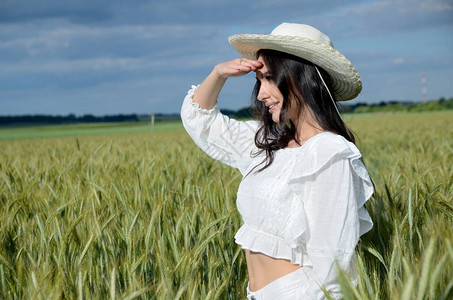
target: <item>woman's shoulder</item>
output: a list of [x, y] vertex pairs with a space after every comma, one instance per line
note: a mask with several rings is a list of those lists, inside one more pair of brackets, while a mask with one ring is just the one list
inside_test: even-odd
[[[342, 136], [331, 132], [323, 132], [313, 137], [303, 145], [295, 158], [296, 160], [288, 182], [290, 189], [297, 195], [301, 195], [307, 189], [323, 187], [321, 189], [331, 188], [332, 191], [341, 186], [343, 191], [353, 191], [354, 195], [351, 199], [355, 199], [359, 215], [360, 229], [360, 235], [364, 234], [372, 228], [372, 221], [363, 204], [370, 198], [374, 191], [374, 187], [365, 165], [361, 161], [361, 153], [355, 145]], [[340, 195], [334, 194], [339, 199], [347, 199]], [[324, 203], [322, 198], [318, 203]]]
[[361, 155], [359, 150], [354, 143], [350, 142], [340, 135], [330, 132], [323, 132], [314, 136], [307, 141], [296, 151], [295, 164], [293, 170], [295, 177], [300, 177], [314, 175], [336, 160], [348, 160], [351, 164], [351, 166], [359, 164]]
[[300, 149], [300, 156], [307, 156], [307, 155], [320, 158], [325, 156], [338, 155], [343, 154], [347, 156], [353, 155], [354, 156], [361, 156], [359, 149], [357, 148], [355, 144], [349, 141], [344, 137], [338, 134], [329, 131], [325, 131], [318, 134], [312, 137], [304, 143]]

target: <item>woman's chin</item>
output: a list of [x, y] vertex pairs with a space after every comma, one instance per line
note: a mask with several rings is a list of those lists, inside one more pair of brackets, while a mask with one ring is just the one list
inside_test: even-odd
[[272, 119], [275, 123], [279, 123], [280, 112], [274, 111], [272, 114]]

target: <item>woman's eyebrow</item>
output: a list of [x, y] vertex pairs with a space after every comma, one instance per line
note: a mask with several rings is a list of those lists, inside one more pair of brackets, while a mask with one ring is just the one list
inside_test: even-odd
[[260, 79], [258, 77], [262, 78], [263, 77], [269, 76], [272, 74], [268, 71], [264, 73], [259, 72], [261, 71], [256, 71], [257, 77], [256, 75], [256, 79]]

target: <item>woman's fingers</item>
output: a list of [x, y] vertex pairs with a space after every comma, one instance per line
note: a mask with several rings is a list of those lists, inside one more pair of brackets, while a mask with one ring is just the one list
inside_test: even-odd
[[252, 60], [245, 58], [239, 58], [237, 59], [236, 59], [241, 67], [251, 68], [249, 69], [254, 70], [261, 68], [263, 66], [261, 62], [260, 61]]
[[263, 66], [261, 62], [248, 59], [244, 58], [238, 58], [231, 61], [229, 61], [216, 65], [216, 69], [219, 75], [223, 77], [230, 77], [241, 76], [258, 69]]

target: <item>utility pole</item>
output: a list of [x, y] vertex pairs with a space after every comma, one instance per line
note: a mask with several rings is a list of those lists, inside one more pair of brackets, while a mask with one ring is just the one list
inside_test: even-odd
[[421, 75], [422, 77], [422, 89], [423, 101], [427, 102], [427, 97], [426, 80], [426, 76], [424, 72], [423, 71]]

